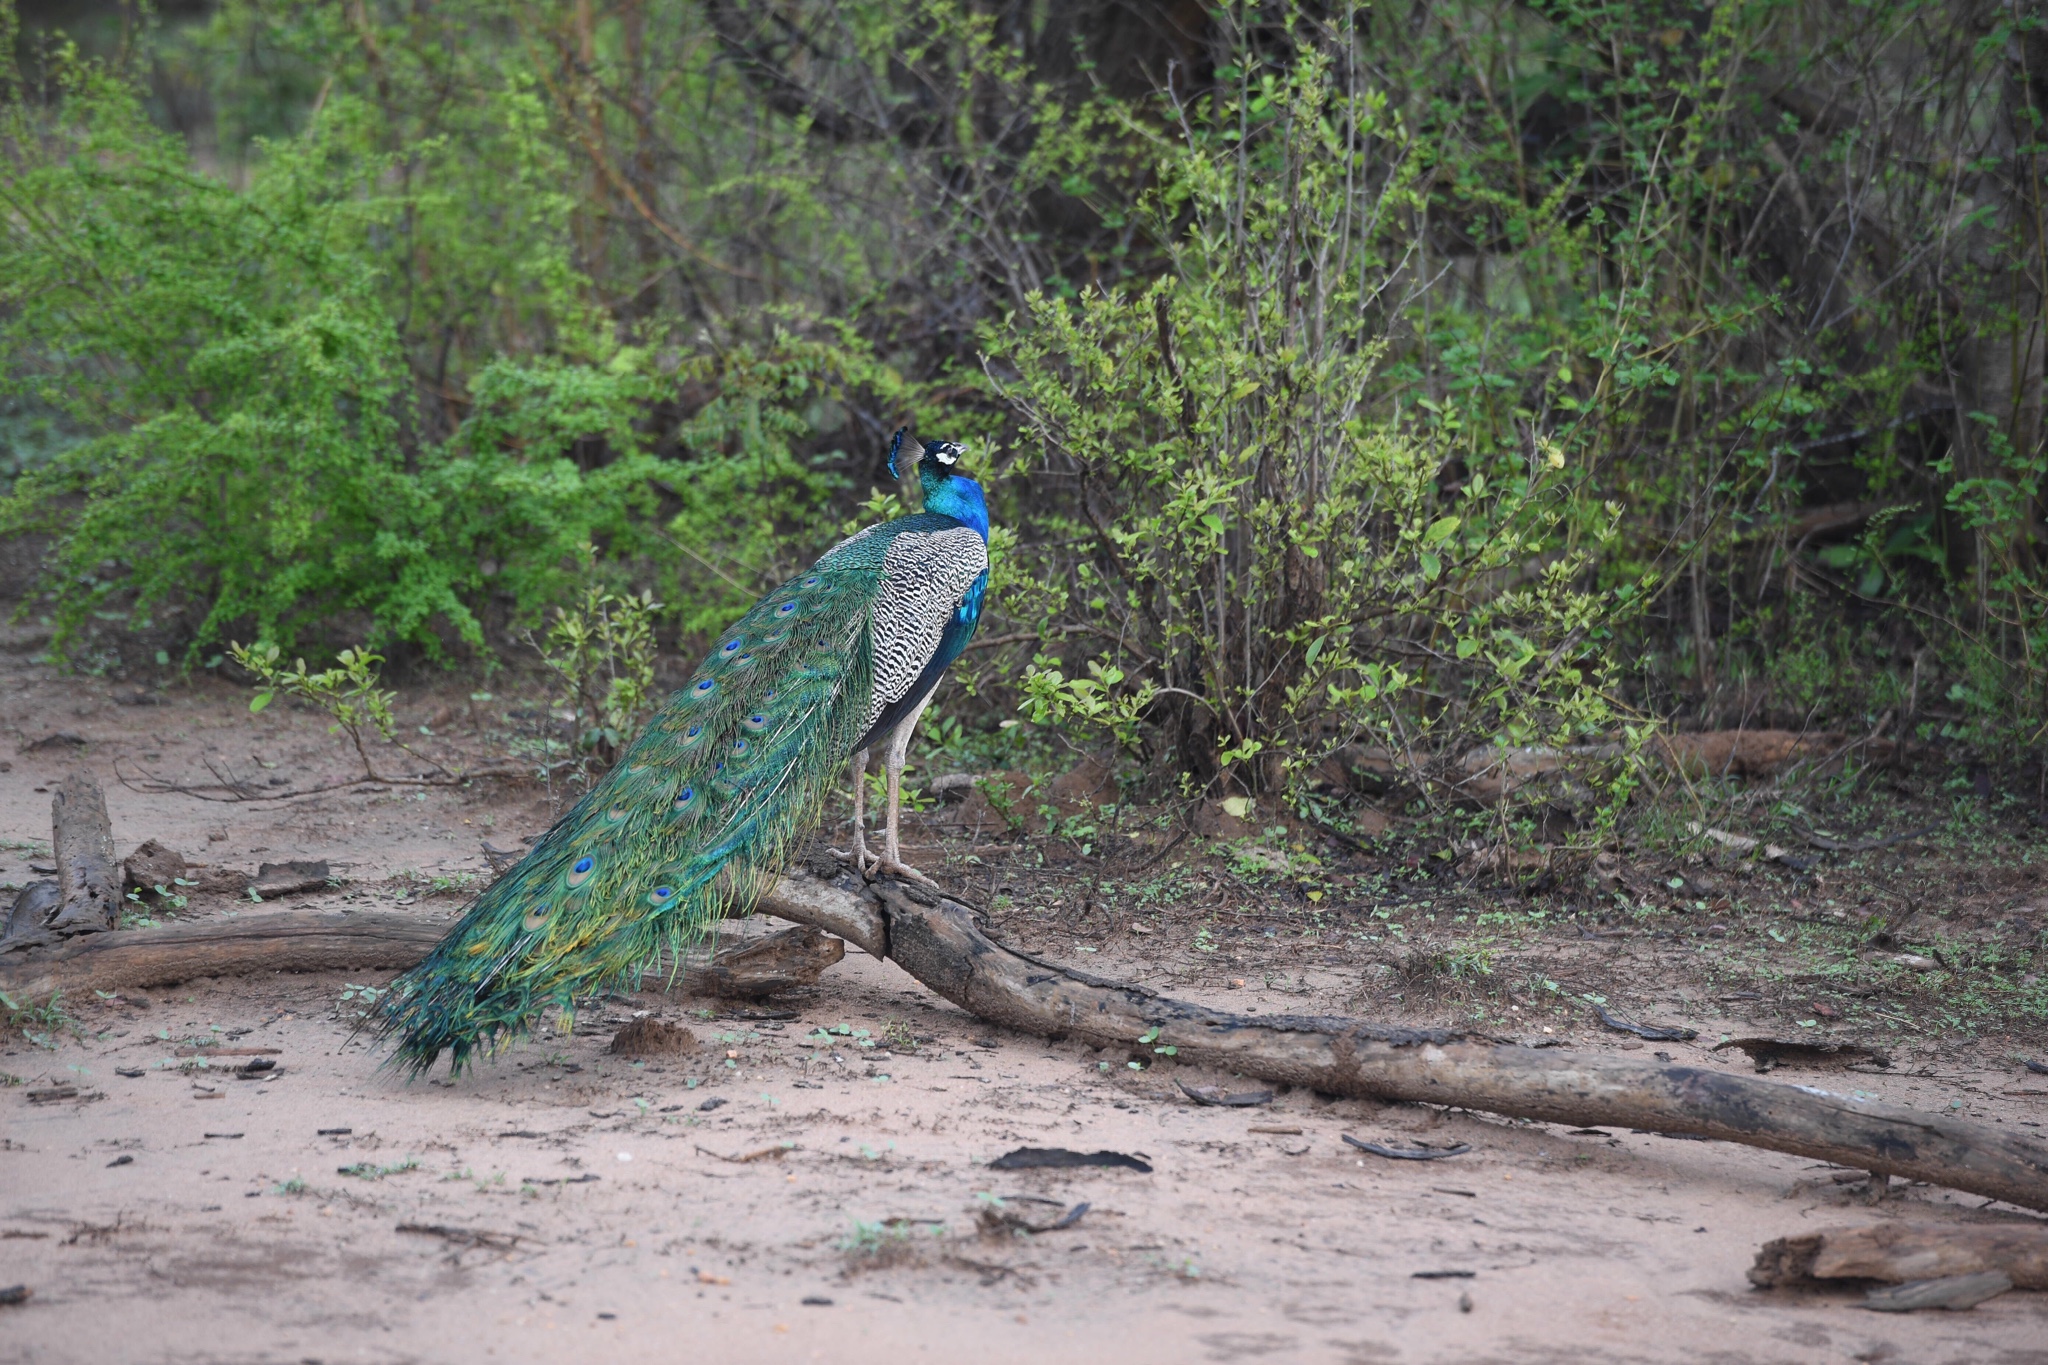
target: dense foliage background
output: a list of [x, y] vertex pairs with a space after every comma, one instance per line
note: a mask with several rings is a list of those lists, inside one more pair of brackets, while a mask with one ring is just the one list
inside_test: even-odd
[[1217, 5], [1160, 0], [323, 0], [91, 6], [0, 4], [0, 477], [0, 532], [48, 537], [41, 600], [75, 664], [206, 663], [230, 637], [316, 651], [359, 641], [426, 660], [490, 654], [597, 584], [655, 591], [665, 637], [684, 651], [857, 520], [892, 508], [879, 453], [896, 424], [971, 441], [997, 513], [997, 587], [957, 722], [1031, 716], [1082, 744], [1122, 744], [1163, 786], [1300, 793], [1330, 754], [1639, 736], [1646, 722], [1881, 730], [2004, 757], [2041, 746], [2048, 703], [2048, 527], [2043, 526], [2048, 30], [2020, 0]]

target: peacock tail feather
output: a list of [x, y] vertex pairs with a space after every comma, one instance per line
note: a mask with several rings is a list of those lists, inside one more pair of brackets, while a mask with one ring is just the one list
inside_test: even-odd
[[383, 1029], [401, 1036], [393, 1061], [418, 1074], [449, 1048], [454, 1069], [523, 1032], [530, 1018], [551, 1007], [566, 1014], [575, 998], [627, 986], [648, 967], [697, 943], [715, 920], [748, 908], [816, 820], [821, 802], [869, 717], [874, 652], [869, 635], [873, 573], [821, 567], [786, 583], [743, 617], [601, 780], [539, 840], [522, 862], [495, 881], [427, 959], [398, 980], [388, 998]]

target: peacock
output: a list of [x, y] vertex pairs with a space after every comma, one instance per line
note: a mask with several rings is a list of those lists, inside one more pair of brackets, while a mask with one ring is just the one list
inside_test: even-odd
[[[987, 589], [989, 518], [981, 487], [957, 468], [966, 448], [954, 442], [925, 441], [916, 465], [924, 511], [862, 529], [765, 597], [719, 638], [709, 655], [597, 783], [480, 897], [424, 961], [398, 978], [382, 1001], [381, 1032], [397, 1038], [393, 1061], [417, 1076], [448, 1049], [453, 1071], [517, 1036], [545, 1009], [568, 1016], [576, 998], [630, 985], [658, 960], [698, 942], [715, 920], [748, 911], [812, 829], [841, 764], [852, 760], [855, 798], [854, 845], [843, 854], [864, 873], [930, 881], [902, 861], [898, 829], [901, 775], [909, 739], [945, 670], [971, 641]], [[888, 796], [881, 852], [866, 847], [862, 794], [869, 757], [882, 745]], [[896, 431], [887, 457], [894, 478], [908, 429]]]

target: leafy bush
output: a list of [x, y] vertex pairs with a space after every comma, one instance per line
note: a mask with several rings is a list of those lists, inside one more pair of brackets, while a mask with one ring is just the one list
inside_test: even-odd
[[38, 528], [59, 536], [47, 575], [61, 648], [96, 614], [116, 612], [135, 627], [182, 610], [193, 651], [243, 622], [278, 643], [347, 613], [367, 616], [373, 640], [407, 640], [438, 652], [447, 634], [481, 644], [473, 602], [492, 576], [529, 612], [559, 593], [581, 544], [631, 536], [634, 508], [651, 509], [648, 460], [631, 454], [589, 475], [560, 455], [575, 435], [626, 432], [648, 385], [616, 367], [502, 361], [481, 377], [472, 421], [446, 446], [417, 443], [407, 362], [380, 292], [380, 268], [359, 245], [390, 227], [406, 205], [378, 190], [393, 163], [354, 144], [350, 111], [333, 107], [303, 138], [275, 145], [244, 191], [194, 172], [182, 141], [150, 127], [133, 88], [89, 66], [62, 69], [63, 104], [53, 117], [34, 122], [20, 103], [4, 108], [6, 226], [0, 230], [0, 360], [6, 379], [97, 434], [25, 476], [0, 507], [0, 534]]
[[[1620, 509], [1591, 507], [1559, 448], [1538, 437], [1521, 460], [1454, 476], [1443, 453], [1379, 399], [1385, 323], [1405, 284], [1379, 225], [1418, 207], [1406, 129], [1384, 100], [1349, 84], [1314, 52], [1282, 76], [1190, 111], [1180, 140], [1158, 144], [1157, 187], [1137, 205], [1136, 220], [1165, 247], [1170, 267], [1151, 287], [1090, 291], [1073, 300], [1035, 297], [1024, 315], [984, 333], [996, 381], [1055, 471], [1077, 481], [1061, 539], [1028, 547], [1025, 577], [1059, 585], [1040, 622], [1046, 648], [1023, 684], [1035, 719], [1092, 721], [1131, 745], [1157, 732], [1179, 766], [1256, 791], [1288, 787], [1337, 750], [1364, 740], [1416, 758], [1455, 733], [1526, 743], [1607, 725], [1605, 641], [1633, 592], [1588, 589], [1587, 565]], [[1057, 653], [1087, 658], [1087, 676], [1071, 676]]]

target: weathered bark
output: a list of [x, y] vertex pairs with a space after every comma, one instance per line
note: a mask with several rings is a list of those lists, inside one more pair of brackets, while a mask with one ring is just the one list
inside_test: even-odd
[[1707, 1068], [1508, 1045], [1447, 1030], [1390, 1028], [1341, 1017], [1282, 1016], [1246, 1018], [1166, 998], [1141, 988], [1107, 981], [1000, 946], [981, 933], [969, 908], [952, 901], [925, 904], [904, 887], [884, 882], [868, 895], [793, 872], [762, 907], [768, 914], [865, 936], [921, 983], [982, 1019], [1034, 1034], [1143, 1050], [1172, 1048], [1180, 1059], [1222, 1065], [1240, 1074], [1340, 1095], [1425, 1102], [1555, 1122], [1696, 1134], [1936, 1183], [2048, 1211], [2048, 1145], [1985, 1125], [1806, 1086], [1790, 1086]]
[[730, 998], [759, 998], [784, 992], [794, 987], [813, 984], [823, 972], [844, 958], [845, 944], [816, 926], [805, 925], [751, 939], [719, 950], [706, 962], [686, 963], [680, 986], [685, 993]]
[[39, 879], [28, 883], [19, 890], [13, 901], [4, 933], [0, 935], [0, 953], [55, 942], [55, 937], [44, 925], [60, 902], [58, 884], [52, 879]]
[[1990, 1272], [2004, 1273], [2018, 1289], [2048, 1289], [2048, 1225], [2013, 1223], [1992, 1225], [1883, 1223], [1869, 1226], [1828, 1229], [1775, 1240], [1762, 1245], [1748, 1277], [1760, 1288], [1802, 1283], [1818, 1279], [1872, 1279], [1898, 1283]]
[[[0, 959], [0, 988], [20, 999], [37, 999], [61, 990], [73, 993], [166, 985], [205, 976], [234, 976], [270, 971], [352, 971], [407, 968], [419, 962], [445, 935], [448, 925], [395, 914], [287, 911], [258, 913], [95, 936]], [[811, 927], [768, 935], [717, 953], [707, 962], [686, 964], [679, 987], [688, 994], [755, 997], [814, 983], [820, 974], [843, 957], [844, 946]]]
[[121, 900], [123, 879], [114, 851], [110, 824], [101, 787], [82, 767], [69, 774], [56, 789], [52, 804], [53, 848], [58, 871], [59, 909], [48, 925], [53, 932], [66, 935], [112, 930]]

